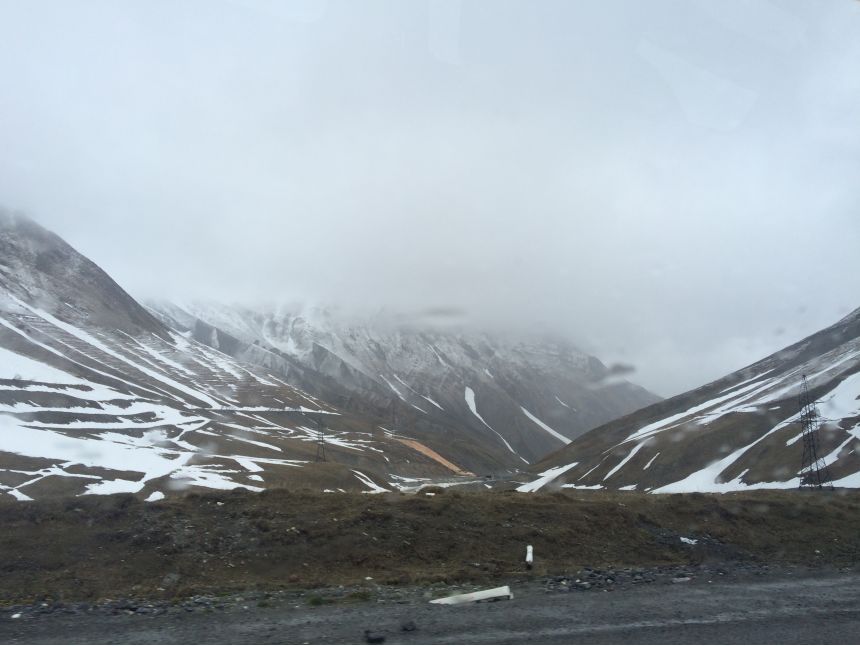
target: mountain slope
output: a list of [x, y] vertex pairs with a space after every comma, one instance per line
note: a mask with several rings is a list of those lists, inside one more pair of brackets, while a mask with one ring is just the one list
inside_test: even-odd
[[[626, 381], [614, 382], [604, 364], [558, 339], [503, 336], [454, 327], [407, 325], [381, 315], [374, 317], [351, 317], [321, 308], [287, 307], [252, 308], [201, 303], [152, 303], [151, 310], [168, 324], [247, 363], [263, 366], [305, 390], [327, 393], [327, 399], [346, 409], [373, 404], [378, 414], [404, 422], [432, 446], [441, 427], [467, 430], [495, 451], [498, 464], [518, 469], [565, 444], [588, 429], [657, 400], [656, 396]], [[325, 391], [326, 381], [336, 384]]]
[[[0, 211], [0, 431], [0, 491], [20, 499], [57, 494], [132, 492], [155, 499], [186, 488], [260, 488], [285, 485], [377, 490], [396, 474], [405, 483], [411, 478], [449, 476], [459, 469], [411, 438], [379, 429], [375, 419], [343, 414], [332, 405], [171, 330], [148, 313], [100, 269], [54, 235], [25, 218]], [[323, 433], [329, 462], [315, 463], [319, 429]]]
[[743, 369], [693, 391], [669, 399], [595, 429], [534, 467], [543, 474], [539, 479], [520, 488], [525, 492], [547, 487], [636, 489], [657, 492], [711, 491], [718, 492], [754, 488], [786, 488], [799, 486], [802, 448], [798, 403], [803, 375], [807, 377], [811, 395], [817, 400], [824, 422], [818, 434], [820, 455], [824, 457], [837, 486], [860, 487], [860, 308], [832, 326]]
[[58, 237], [24, 217], [0, 211], [0, 491], [19, 499], [61, 494], [131, 492], [151, 500], [191, 488], [262, 488], [280, 486], [370, 491], [416, 488], [428, 480], [476, 479], [472, 473], [510, 473], [592, 425], [655, 398], [631, 384], [601, 384], [609, 372], [599, 361], [558, 343], [501, 342], [477, 333], [445, 333], [379, 325], [357, 326], [278, 311], [257, 312], [215, 307], [205, 316], [175, 307], [143, 308], [102, 270]]

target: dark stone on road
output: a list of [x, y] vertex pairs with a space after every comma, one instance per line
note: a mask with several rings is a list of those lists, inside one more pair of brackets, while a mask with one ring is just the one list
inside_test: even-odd
[[366, 643], [371, 644], [380, 644], [384, 643], [386, 638], [383, 634], [377, 632], [373, 632], [369, 630], [364, 630], [364, 636]]

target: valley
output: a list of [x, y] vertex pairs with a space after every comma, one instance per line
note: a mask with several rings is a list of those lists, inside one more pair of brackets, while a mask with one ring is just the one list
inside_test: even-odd
[[416, 328], [386, 318], [352, 319], [318, 308], [249, 309], [211, 304], [181, 307], [166, 303], [142, 306], [95, 264], [52, 233], [23, 216], [0, 213], [0, 495], [21, 500], [85, 494], [132, 493], [151, 502], [190, 491], [310, 487], [320, 491], [397, 491], [424, 482], [471, 474], [486, 475], [513, 474], [596, 425], [659, 399], [629, 381], [602, 383], [611, 371], [599, 361], [560, 339], [500, 336], [465, 328]]

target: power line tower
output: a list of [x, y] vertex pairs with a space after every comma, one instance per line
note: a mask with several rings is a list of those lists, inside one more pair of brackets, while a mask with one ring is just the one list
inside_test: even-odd
[[315, 462], [326, 462], [325, 441], [324, 426], [320, 417], [315, 420], [317, 428], [317, 433], [316, 442], [317, 448]]
[[802, 429], [803, 452], [801, 466], [799, 473], [800, 479], [799, 488], [825, 488], [834, 489], [827, 465], [819, 456], [817, 442], [819, 429], [821, 425], [821, 419], [815, 401], [810, 397], [806, 375], [803, 375], [800, 402], [800, 418]]

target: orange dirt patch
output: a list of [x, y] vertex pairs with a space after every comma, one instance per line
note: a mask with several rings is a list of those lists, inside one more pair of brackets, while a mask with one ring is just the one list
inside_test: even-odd
[[415, 440], [395, 438], [401, 443], [411, 448], [436, 461], [458, 475], [473, 476], [476, 474], [462, 469], [425, 445]]

